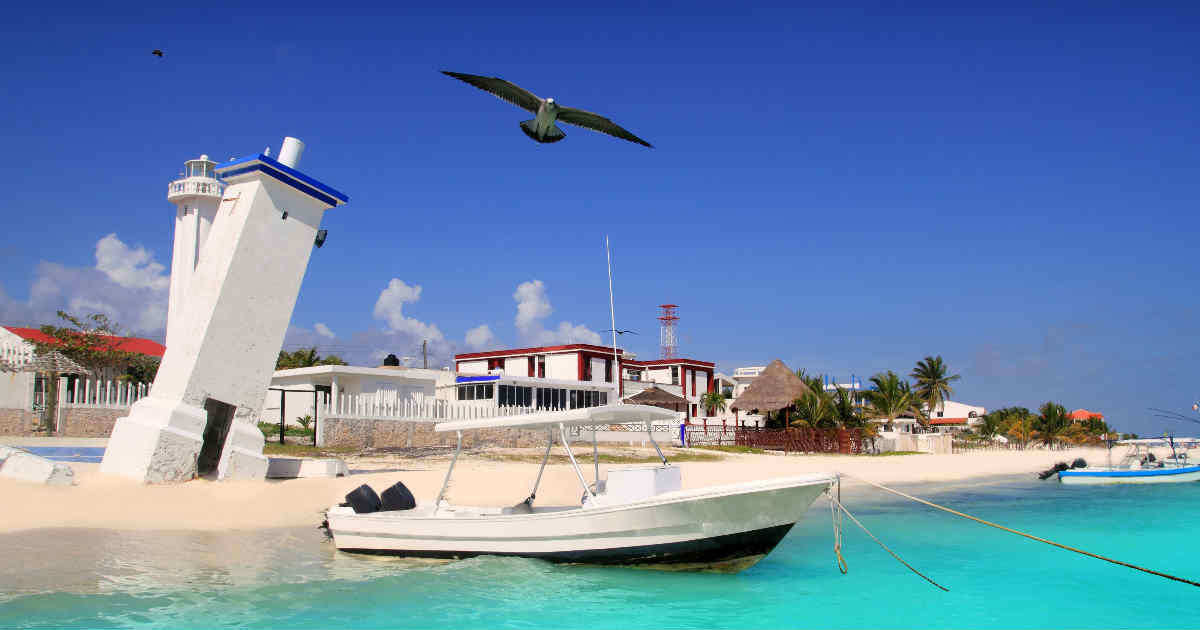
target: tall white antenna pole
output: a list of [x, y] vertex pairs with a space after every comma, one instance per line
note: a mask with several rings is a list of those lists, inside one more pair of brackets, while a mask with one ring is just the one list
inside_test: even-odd
[[612, 334], [612, 340], [616, 379], [617, 385], [617, 404], [621, 404], [620, 393], [622, 376], [619, 356], [617, 350], [617, 334], [615, 324], [615, 312], [612, 283], [611, 254], [608, 237], [606, 234], [605, 239], [610, 299], [610, 311]]

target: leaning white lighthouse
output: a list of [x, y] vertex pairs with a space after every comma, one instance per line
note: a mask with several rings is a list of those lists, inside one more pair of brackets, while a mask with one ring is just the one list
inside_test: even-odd
[[167, 348], [149, 395], [135, 402], [128, 415], [117, 420], [101, 463], [100, 471], [153, 483], [186, 480], [198, 476], [222, 479], [263, 478], [268, 460], [262, 455], [264, 436], [256, 425], [313, 248], [323, 241], [319, 229], [325, 211], [346, 203], [349, 197], [296, 169], [304, 144], [286, 137], [278, 161], [263, 153], [215, 165], [205, 157], [190, 161], [184, 178], [172, 184], [168, 199], [179, 200], [169, 312]]
[[186, 161], [181, 178], [171, 182], [168, 189], [167, 200], [176, 205], [176, 212], [166, 335], [166, 346], [177, 344], [183, 306], [194, 271], [200, 261], [201, 251], [210, 231], [222, 198], [222, 184], [216, 177], [215, 171], [216, 163], [208, 159], [208, 155], [202, 155], [198, 158]]

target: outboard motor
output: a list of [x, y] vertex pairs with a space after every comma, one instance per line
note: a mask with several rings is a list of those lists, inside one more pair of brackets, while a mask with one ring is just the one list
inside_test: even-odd
[[386, 511], [407, 510], [412, 509], [417, 505], [414, 497], [407, 487], [401, 482], [398, 482], [393, 485], [384, 491], [381, 497], [381, 511]]
[[374, 490], [368, 484], [363, 484], [346, 495], [346, 501], [353, 509], [355, 513], [368, 513], [380, 511], [381, 506], [381, 500]]
[[1052, 467], [1038, 474], [1038, 479], [1044, 480], [1056, 474], [1061, 471], [1064, 471], [1069, 469], [1068, 465], [1064, 462], [1059, 462]]
[[1081, 469], [1087, 467], [1087, 462], [1082, 458], [1076, 458], [1072, 463], [1070, 469]]

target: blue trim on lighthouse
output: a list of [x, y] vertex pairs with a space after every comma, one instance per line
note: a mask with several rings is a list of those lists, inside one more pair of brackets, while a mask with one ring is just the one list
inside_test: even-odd
[[334, 207], [348, 202], [348, 196], [333, 188], [265, 155], [260, 154], [230, 161], [217, 166], [215, 170], [218, 177], [228, 178], [247, 173], [258, 171], [294, 188], [299, 191]]

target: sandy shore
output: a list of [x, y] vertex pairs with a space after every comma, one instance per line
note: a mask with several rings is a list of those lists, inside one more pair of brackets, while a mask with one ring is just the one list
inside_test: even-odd
[[[380, 492], [396, 481], [404, 481], [420, 502], [432, 501], [441, 485], [449, 457], [372, 456], [346, 459], [353, 474], [344, 478], [224, 482], [195, 481], [171, 485], [146, 485], [98, 473], [98, 464], [73, 464], [77, 483], [71, 487], [49, 487], [0, 479], [0, 499], [7, 508], [0, 522], [0, 533], [63, 527], [139, 530], [223, 531], [318, 525], [324, 509], [343, 500], [345, 493], [365, 482]], [[1031, 475], [1060, 461], [1083, 457], [1095, 465], [1105, 459], [1104, 449], [1084, 449], [1068, 451], [981, 452], [947, 455], [918, 454], [882, 457], [822, 455], [721, 454], [721, 460], [680, 462], [685, 489], [814, 472], [839, 472], [886, 484], [900, 484], [984, 480], [1007, 475]], [[537, 468], [535, 462], [499, 461], [493, 456], [465, 455], [459, 460], [447, 497], [456, 504], [513, 505], [528, 496]], [[581, 493], [580, 483], [568, 464], [549, 465], [537, 498], [542, 505], [578, 504]], [[540, 458], [540, 451], [513, 449], [500, 455]], [[590, 452], [584, 474], [591, 479]], [[855, 482], [847, 478], [842, 485], [853, 488]]]

